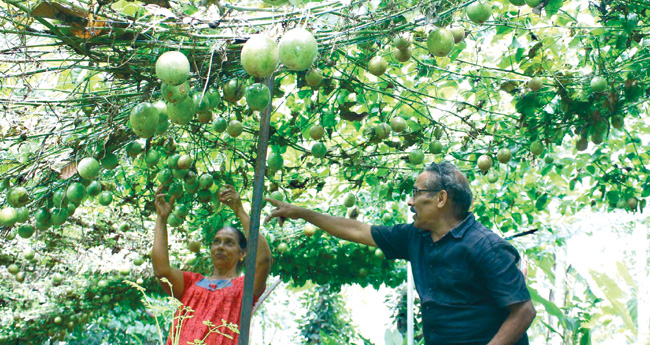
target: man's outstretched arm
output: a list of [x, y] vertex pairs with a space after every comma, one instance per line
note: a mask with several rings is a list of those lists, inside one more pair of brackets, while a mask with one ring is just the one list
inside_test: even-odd
[[328, 215], [273, 199], [269, 198], [265, 198], [266, 201], [271, 203], [276, 207], [266, 219], [265, 222], [277, 217], [281, 226], [286, 218], [295, 219], [302, 219], [320, 228], [333, 236], [346, 240], [373, 246], [377, 246], [371, 234], [371, 226], [356, 220]]

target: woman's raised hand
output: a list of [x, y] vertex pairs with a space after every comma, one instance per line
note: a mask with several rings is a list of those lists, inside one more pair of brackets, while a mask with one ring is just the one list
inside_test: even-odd
[[155, 198], [154, 202], [157, 215], [162, 218], [167, 218], [170, 214], [172, 212], [173, 206], [175, 200], [175, 196], [171, 197], [169, 202], [165, 201], [165, 197], [164, 188], [161, 184], [156, 191]]
[[223, 203], [229, 207], [234, 210], [242, 205], [239, 193], [235, 189], [232, 185], [225, 184], [219, 195], [219, 200]]

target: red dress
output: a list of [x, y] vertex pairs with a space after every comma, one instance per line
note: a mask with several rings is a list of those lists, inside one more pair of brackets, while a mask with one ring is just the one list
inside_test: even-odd
[[[180, 299], [182, 305], [175, 314], [167, 345], [186, 345], [191, 344], [200, 345], [236, 345], [238, 340], [238, 334], [226, 325], [231, 323], [239, 326], [240, 320], [241, 304], [243, 296], [244, 275], [229, 281], [218, 281], [214, 282], [207, 279], [201, 274], [183, 271], [184, 285], [184, 292]], [[189, 318], [183, 318], [180, 329], [180, 341], [172, 344], [172, 334], [178, 334], [178, 316], [193, 316]], [[206, 325], [204, 321], [210, 321], [213, 325]], [[253, 305], [257, 302], [258, 298], [254, 298]], [[189, 311], [186, 307], [192, 308], [193, 312]]]

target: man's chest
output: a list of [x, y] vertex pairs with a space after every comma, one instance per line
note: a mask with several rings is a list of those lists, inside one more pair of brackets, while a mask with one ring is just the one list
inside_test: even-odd
[[459, 241], [452, 241], [443, 238], [437, 242], [423, 240], [419, 247], [414, 249], [415, 260], [411, 260], [416, 287], [423, 303], [430, 302], [455, 305], [460, 304], [475, 303], [483, 298], [482, 293], [483, 289], [479, 277], [479, 273], [475, 269], [472, 260], [474, 254], [471, 249]]

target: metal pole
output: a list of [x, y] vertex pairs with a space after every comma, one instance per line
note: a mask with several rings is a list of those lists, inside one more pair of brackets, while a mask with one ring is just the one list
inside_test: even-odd
[[407, 262], [407, 316], [407, 345], [414, 345], [414, 294], [413, 287], [414, 285], [413, 280], [413, 276], [410, 262]]
[[[407, 345], [414, 345], [414, 293], [413, 289], [414, 285], [414, 281], [411, 264], [410, 262], [407, 262]], [[413, 216], [411, 213], [410, 216], [411, 222], [413, 222]]]
[[[266, 164], [266, 159], [269, 139], [271, 110], [272, 110], [272, 100], [269, 105], [261, 114], [260, 129], [255, 167], [251, 216], [248, 242], [247, 245], [247, 256], [245, 268], [245, 278], [239, 329], [240, 333], [238, 341], [238, 345], [248, 345], [250, 329], [250, 321], [252, 316], [253, 298], [253, 289], [260, 223], [260, 219], [264, 190], [264, 179]], [[272, 75], [266, 82], [271, 94], [271, 101], [273, 96], [273, 86], [274, 76]]]

